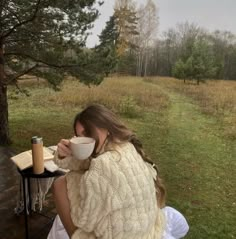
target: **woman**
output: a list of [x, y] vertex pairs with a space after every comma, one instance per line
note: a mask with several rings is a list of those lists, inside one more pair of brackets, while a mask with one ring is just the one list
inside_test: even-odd
[[56, 180], [54, 184], [54, 194], [56, 207], [59, 217], [57, 217], [47, 239], [62, 238], [85, 239], [91, 238], [114, 239], [118, 238], [126, 239], [133, 238], [137, 239], [180, 238], [184, 236], [188, 230], [188, 224], [182, 215], [174, 209], [165, 206], [165, 190], [159, 177], [157, 168], [145, 154], [141, 144], [132, 131], [122, 124], [112, 112], [102, 105], [95, 104], [88, 107], [76, 116], [74, 122], [74, 131], [76, 136], [86, 136], [96, 139], [95, 148], [92, 155], [89, 159], [82, 161], [73, 159], [69, 145], [69, 140], [63, 139], [59, 142], [57, 152], [55, 156], [55, 161], [59, 166], [70, 170], [65, 177], [61, 177]]

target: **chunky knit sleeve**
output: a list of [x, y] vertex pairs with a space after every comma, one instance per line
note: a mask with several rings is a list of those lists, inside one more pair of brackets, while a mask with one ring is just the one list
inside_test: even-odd
[[[76, 234], [79, 234], [83, 232], [89, 233], [94, 232], [97, 238], [104, 234], [105, 230], [107, 230], [106, 220], [105, 219], [110, 211], [111, 205], [110, 207], [111, 202], [112, 190], [107, 181], [104, 177], [100, 176], [99, 172], [93, 170], [85, 173], [81, 178], [80, 184], [79, 203], [79, 207], [72, 207], [71, 209], [72, 219], [75, 225], [79, 228]], [[68, 195], [72, 200], [73, 195]]]
[[81, 170], [83, 171], [88, 169], [90, 164], [89, 159], [85, 160], [79, 160], [75, 159], [71, 156], [66, 157], [62, 159], [59, 159], [58, 157], [58, 153], [56, 152], [54, 156], [54, 160], [55, 164], [57, 164], [60, 168], [67, 169], [75, 171], [79, 171]]

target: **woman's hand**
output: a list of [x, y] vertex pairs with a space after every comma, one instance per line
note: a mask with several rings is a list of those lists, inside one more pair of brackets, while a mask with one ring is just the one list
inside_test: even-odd
[[69, 147], [70, 142], [69, 141], [68, 139], [61, 139], [57, 146], [58, 157], [61, 159], [62, 159], [68, 156], [71, 156], [71, 152], [72, 153]]

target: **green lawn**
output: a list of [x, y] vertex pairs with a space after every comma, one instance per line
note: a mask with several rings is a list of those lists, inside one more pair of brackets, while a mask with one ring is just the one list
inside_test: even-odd
[[151, 115], [149, 114], [142, 124], [138, 124], [138, 131], [144, 141], [145, 145], [152, 157], [156, 159], [160, 166], [163, 177], [166, 182], [168, 194], [168, 204], [175, 207], [185, 214], [190, 225], [190, 232], [186, 238], [207, 238], [217, 238], [221, 239], [236, 238], [235, 224], [236, 220], [236, 191], [235, 187], [236, 183], [236, 149], [232, 141], [227, 141], [221, 136], [221, 132], [216, 124], [216, 120], [208, 117], [200, 113], [198, 107], [185, 97], [170, 92], [171, 105], [165, 114], [158, 115], [156, 114]]
[[[164, 94], [166, 98], [165, 107], [152, 108], [133, 114], [121, 115], [122, 119], [135, 131], [142, 141], [147, 152], [157, 163], [166, 184], [168, 193], [167, 204], [181, 211], [186, 217], [190, 225], [190, 232], [186, 238], [201, 239], [223, 239], [236, 238], [235, 224], [236, 220], [236, 149], [232, 140], [225, 138], [216, 118], [203, 114], [196, 103], [191, 99], [164, 87], [153, 84], [153, 89], [159, 94]], [[54, 145], [63, 137], [70, 137], [72, 133], [72, 121], [79, 108], [74, 105], [59, 104], [50, 101], [46, 106], [47, 98], [52, 99], [51, 94], [58, 94], [41, 88], [31, 89], [33, 95], [29, 98], [21, 97], [9, 101], [9, 109], [11, 135], [14, 141], [13, 147], [19, 151], [25, 150], [30, 147], [30, 139], [34, 134], [43, 136], [45, 145]], [[129, 111], [133, 109], [136, 101], [134, 96], [128, 106]], [[146, 83], [149, 88], [151, 83]], [[119, 82], [119, 87], [123, 83]], [[42, 101], [37, 99], [41, 97]]]

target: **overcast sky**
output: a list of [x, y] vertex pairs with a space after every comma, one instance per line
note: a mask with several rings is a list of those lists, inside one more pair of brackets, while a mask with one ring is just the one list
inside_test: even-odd
[[[232, 33], [236, 34], [236, 0], [153, 0], [156, 4], [158, 8], [159, 24], [159, 36], [161, 36], [161, 33], [171, 27], [175, 27], [176, 23], [181, 23], [187, 21], [191, 23], [194, 23], [211, 31], [218, 29], [231, 31]], [[113, 13], [113, 9], [115, 0], [104, 0], [104, 4], [100, 9], [101, 14], [99, 18], [95, 23], [92, 35], [88, 39], [87, 46], [91, 47], [98, 43], [98, 39], [97, 35], [99, 35], [101, 31], [105, 26], [106, 22]], [[145, 0], [135, 0], [138, 4], [145, 3]]]

